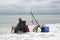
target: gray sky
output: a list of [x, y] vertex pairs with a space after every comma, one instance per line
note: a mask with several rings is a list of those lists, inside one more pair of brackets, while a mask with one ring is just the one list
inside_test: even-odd
[[0, 0], [0, 14], [3, 13], [1, 14], [10, 13], [30, 13], [32, 11], [34, 13], [60, 13], [60, 0]]

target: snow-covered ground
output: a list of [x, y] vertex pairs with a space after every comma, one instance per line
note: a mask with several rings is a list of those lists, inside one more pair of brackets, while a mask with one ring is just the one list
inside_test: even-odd
[[60, 40], [60, 23], [55, 23], [57, 24], [45, 24], [49, 26], [50, 33], [49, 31], [48, 33], [46, 32], [47, 33], [40, 32], [40, 30], [37, 32], [32, 32], [32, 29], [35, 27], [33, 26], [29, 26], [29, 28], [30, 32], [26, 33], [22, 33], [18, 34], [12, 33], [10, 32], [11, 28], [12, 27], [1, 27], [0, 30], [0, 40]]

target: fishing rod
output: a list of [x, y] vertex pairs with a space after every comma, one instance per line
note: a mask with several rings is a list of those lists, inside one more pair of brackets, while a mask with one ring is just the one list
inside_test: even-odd
[[31, 13], [31, 14], [35, 21], [38, 25], [39, 26], [40, 26], [36, 19], [35, 18], [32, 12]]

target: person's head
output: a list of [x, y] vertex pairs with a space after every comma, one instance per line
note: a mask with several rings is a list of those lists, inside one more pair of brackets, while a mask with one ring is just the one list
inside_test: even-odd
[[22, 21], [22, 18], [19, 17], [18, 21]]

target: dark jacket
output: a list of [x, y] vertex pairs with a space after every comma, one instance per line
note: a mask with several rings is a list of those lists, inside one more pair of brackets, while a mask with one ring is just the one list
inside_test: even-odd
[[16, 33], [19, 31], [25, 32], [26, 21], [23, 21], [19, 22], [15, 30], [15, 34]]

